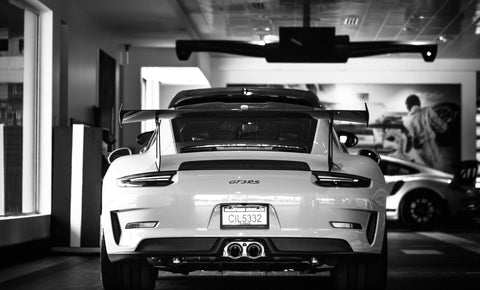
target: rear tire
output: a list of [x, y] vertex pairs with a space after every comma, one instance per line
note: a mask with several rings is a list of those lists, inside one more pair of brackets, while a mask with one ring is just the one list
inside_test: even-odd
[[382, 246], [382, 250], [380, 255], [371, 258], [367, 260], [346, 261], [336, 266], [332, 272], [333, 284], [335, 290], [382, 290], [386, 289], [387, 281], [387, 270], [388, 264], [387, 260], [388, 256], [388, 245], [385, 231]]
[[444, 211], [443, 210], [441, 199], [433, 193], [425, 192], [417, 192], [415, 193], [411, 193], [404, 197], [400, 207], [400, 218], [404, 226], [412, 230], [431, 230], [438, 226], [440, 222]]
[[104, 290], [150, 290], [154, 289], [158, 271], [147, 263], [146, 260], [126, 260], [113, 263], [108, 259], [104, 238], [102, 235], [100, 256], [101, 262], [101, 278]]

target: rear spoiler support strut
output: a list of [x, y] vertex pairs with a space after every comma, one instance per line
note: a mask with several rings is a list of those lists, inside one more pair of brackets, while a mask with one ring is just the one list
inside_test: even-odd
[[161, 163], [161, 135], [159, 130], [161, 122], [161, 119], [156, 119], [156, 125], [158, 129], [157, 135], [156, 146], [156, 164], [158, 171], [161, 171], [161, 167], [160, 169]]
[[333, 165], [333, 121], [334, 121], [332, 112], [330, 114], [328, 122], [329, 128], [328, 137], [329, 135], [328, 144], [328, 170], [330, 173]]

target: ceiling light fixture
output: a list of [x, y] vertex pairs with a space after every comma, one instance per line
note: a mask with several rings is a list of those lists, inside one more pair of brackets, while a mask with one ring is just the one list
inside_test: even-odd
[[248, 42], [251, 44], [264, 46], [264, 45], [269, 43], [278, 42], [278, 38], [276, 35], [268, 34], [259, 34], [259, 40], [255, 40]]
[[264, 43], [269, 43], [278, 42], [279, 40], [278, 36], [271, 34], [267, 34], [263, 36], [263, 39]]
[[271, 30], [270, 27], [255, 27], [252, 29], [256, 32], [269, 32]]
[[446, 36], [442, 35], [441, 34], [438, 38], [441, 42], [445, 42], [444, 43], [448, 41], [448, 38]]
[[405, 26], [407, 27], [403, 27], [402, 30], [404, 31], [415, 32], [419, 32], [419, 29], [410, 27]]
[[359, 20], [359, 18], [355, 16], [348, 16], [344, 19], [343, 23], [344, 25], [351, 26], [356, 26], [358, 24]]
[[266, 8], [264, 3], [262, 2], [253, 2], [249, 3], [250, 8], [254, 11], [261, 11], [266, 9], [264, 8]]
[[420, 15], [414, 15], [410, 17], [412, 18], [410, 19], [415, 20], [423, 20], [432, 18], [430, 16]]

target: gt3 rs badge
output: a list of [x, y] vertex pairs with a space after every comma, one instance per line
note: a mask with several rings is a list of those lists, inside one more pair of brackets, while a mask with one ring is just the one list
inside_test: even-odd
[[260, 182], [260, 180], [231, 180], [230, 179], [229, 184], [259, 184]]

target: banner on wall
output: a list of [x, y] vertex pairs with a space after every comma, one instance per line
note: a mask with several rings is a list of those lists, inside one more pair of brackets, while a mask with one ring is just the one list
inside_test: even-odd
[[315, 93], [324, 107], [328, 109], [363, 109], [366, 102], [368, 106], [370, 115], [369, 127], [351, 123], [340, 123], [335, 125], [337, 130], [349, 131], [358, 135], [359, 143], [353, 150], [366, 148], [375, 150], [381, 154], [387, 155], [422, 164], [437, 169], [448, 172], [454, 172], [452, 166], [460, 161], [461, 136], [460, 132], [461, 114], [460, 108], [461, 102], [461, 84], [284, 84], [230, 84], [227, 86], [243, 86], [287, 88], [309, 90]]

